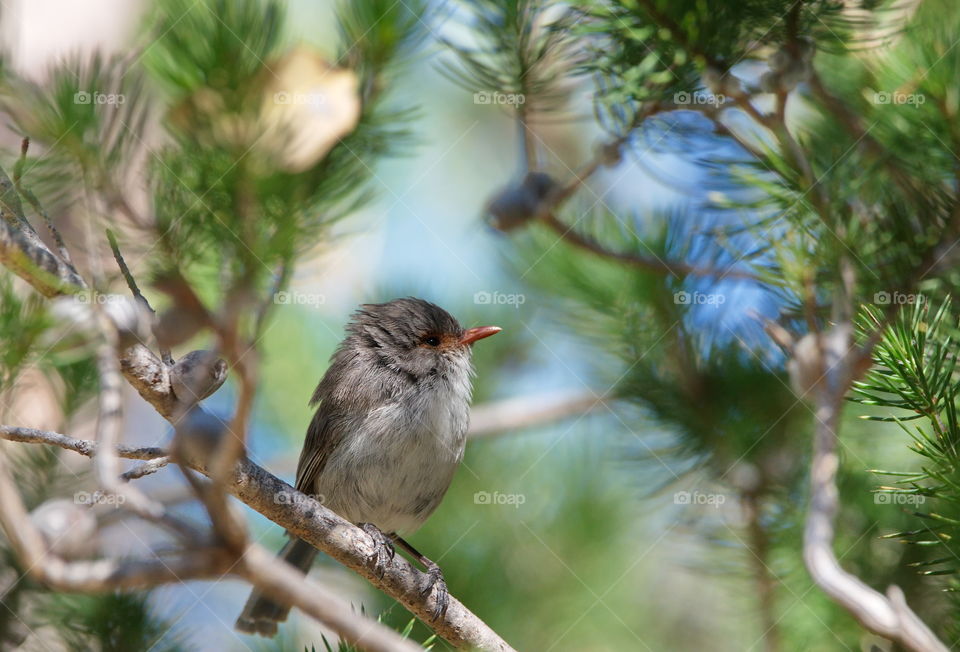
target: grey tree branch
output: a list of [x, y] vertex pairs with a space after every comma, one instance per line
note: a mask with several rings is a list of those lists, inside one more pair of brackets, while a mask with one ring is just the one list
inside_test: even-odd
[[[24, 443], [48, 444], [76, 452], [87, 457], [92, 457], [96, 454], [98, 447], [96, 442], [74, 438], [67, 435], [25, 427], [9, 426], [0, 426], [0, 438], [10, 441]], [[125, 459], [142, 460], [150, 460], [165, 456], [166, 452], [162, 448], [150, 447], [131, 447], [118, 443], [116, 450], [118, 456]]]
[[129, 500], [134, 511], [144, 517], [154, 520], [161, 519], [163, 510], [162, 506], [149, 500], [146, 496], [134, 488], [123, 484], [119, 477], [119, 466], [116, 446], [119, 440], [122, 412], [122, 398], [119, 372], [114, 351], [115, 347], [116, 332], [109, 320], [100, 310], [94, 309], [103, 333], [103, 341], [97, 346], [97, 366], [100, 378], [99, 405], [97, 431], [97, 453], [94, 457], [94, 465], [100, 486]]
[[478, 405], [472, 409], [468, 436], [472, 438], [480, 438], [545, 424], [589, 412], [603, 405], [607, 399], [592, 392], [571, 393], [566, 391], [538, 396], [526, 396], [495, 401]]
[[[115, 260], [133, 296], [152, 314], [156, 314], [149, 302], [140, 290], [119, 249], [119, 246], [115, 235], [111, 229], [107, 229], [106, 234]], [[174, 360], [169, 349], [161, 345], [160, 347], [160, 357], [165, 365], [170, 366], [174, 365]]]
[[121, 474], [121, 478], [126, 481], [137, 479], [155, 473], [169, 464], [170, 460], [169, 456], [163, 456], [154, 459], [145, 461], [131, 469]]
[[14, 168], [13, 183], [17, 193], [25, 199], [43, 220], [55, 242], [57, 249], [57, 253], [62, 260], [69, 265], [74, 272], [77, 272], [69, 252], [60, 233], [34, 194], [21, 184], [21, 174], [25, 164], [30, 142], [29, 138], [23, 138], [21, 142], [21, 156]]

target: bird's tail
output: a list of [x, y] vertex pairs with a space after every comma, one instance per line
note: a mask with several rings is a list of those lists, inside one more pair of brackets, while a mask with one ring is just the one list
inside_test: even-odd
[[[290, 609], [290, 605], [282, 605], [266, 597], [254, 590], [251, 594], [241, 614], [238, 618], [235, 625], [236, 629], [242, 632], [269, 637], [273, 636], [277, 633], [278, 623], [283, 622], [287, 619]], [[316, 555], [317, 551], [313, 546], [300, 539], [292, 538], [279, 553], [280, 558], [303, 571], [308, 572]]]

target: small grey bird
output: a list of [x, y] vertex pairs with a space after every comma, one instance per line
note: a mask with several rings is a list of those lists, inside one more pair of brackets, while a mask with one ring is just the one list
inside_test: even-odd
[[[363, 528], [377, 543], [378, 552], [371, 561], [379, 566], [393, 556], [395, 542], [421, 563], [431, 577], [430, 590], [436, 590], [437, 618], [446, 608], [448, 597], [441, 569], [399, 537], [416, 531], [439, 505], [463, 456], [468, 425], [472, 385], [471, 344], [502, 330], [496, 325], [463, 329], [454, 317], [436, 305], [417, 298], [403, 298], [380, 304], [363, 304], [347, 327], [347, 336], [332, 356], [331, 364], [313, 394], [310, 405], [320, 404], [309, 426], [297, 468], [296, 489], [317, 497], [334, 512]], [[253, 591], [235, 626], [241, 631], [272, 637], [287, 616], [290, 607], [278, 604]], [[309, 570], [317, 551], [310, 544], [292, 537], [279, 556], [305, 572]]]

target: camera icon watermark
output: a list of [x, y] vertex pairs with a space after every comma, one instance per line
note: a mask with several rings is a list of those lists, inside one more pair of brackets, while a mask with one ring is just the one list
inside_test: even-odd
[[308, 494], [296, 492], [284, 491], [275, 493], [273, 499], [274, 504], [283, 505], [290, 505], [297, 506], [306, 505], [313, 501], [318, 502], [322, 504], [326, 504], [326, 499], [324, 494]]
[[677, 505], [706, 505], [718, 508], [726, 502], [726, 498], [725, 494], [708, 493], [697, 491], [692, 492], [686, 491], [679, 491], [674, 493], [673, 502]]
[[914, 93], [904, 93], [896, 91], [890, 92], [882, 91], [874, 93], [872, 102], [875, 104], [884, 105], [908, 105], [918, 107], [926, 103], [926, 98], [924, 94]]
[[878, 305], [907, 305], [922, 304], [926, 301], [926, 297], [922, 294], [911, 294], [895, 291], [891, 293], [886, 291], [881, 291], [874, 294], [874, 303]]
[[473, 98], [474, 104], [481, 105], [499, 105], [518, 106], [525, 104], [525, 95], [518, 93], [503, 93], [495, 91], [480, 91], [473, 94]]
[[474, 493], [474, 503], [478, 505], [506, 505], [518, 508], [526, 502], [526, 498], [524, 494], [507, 494], [496, 491], [492, 492], [483, 491], [479, 491]]
[[674, 94], [673, 102], [677, 105], [708, 105], [716, 108], [726, 103], [727, 99], [726, 95], [697, 91], [692, 93], [683, 91]]
[[926, 497], [920, 494], [903, 492], [880, 491], [874, 493], [874, 500], [875, 504], [895, 505], [919, 505], [926, 502]]
[[327, 94], [318, 92], [310, 93], [305, 93], [280, 91], [273, 94], [273, 100], [275, 104], [282, 105], [291, 105], [320, 106], [325, 105], [328, 101]]
[[94, 291], [90, 292], [81, 292], [74, 295], [78, 303], [88, 305], [105, 305], [126, 303], [127, 297], [123, 295], [113, 294], [105, 294]]
[[325, 295], [317, 293], [307, 293], [292, 291], [279, 291], [274, 294], [274, 303], [280, 305], [300, 305], [314, 307], [318, 307], [325, 304]]
[[519, 306], [524, 304], [526, 299], [524, 294], [514, 293], [503, 293], [496, 291], [492, 292], [486, 291], [479, 291], [474, 294], [473, 300], [476, 305], [510, 305], [519, 308]]
[[717, 307], [725, 303], [726, 299], [725, 295], [718, 293], [703, 293], [696, 291], [691, 293], [686, 291], [677, 291], [673, 296], [675, 305], [709, 305]]
[[126, 497], [122, 495], [109, 493], [105, 493], [102, 491], [98, 490], [93, 492], [79, 491], [74, 494], [73, 499], [75, 504], [88, 506], [103, 505], [118, 507], [126, 502]]
[[126, 99], [125, 94], [103, 93], [96, 91], [79, 91], [74, 94], [73, 100], [75, 104], [82, 105], [101, 105], [118, 106], [125, 103]]

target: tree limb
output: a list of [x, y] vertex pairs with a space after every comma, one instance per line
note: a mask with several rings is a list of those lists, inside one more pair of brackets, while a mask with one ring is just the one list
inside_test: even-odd
[[591, 411], [603, 405], [609, 398], [588, 391], [580, 393], [561, 392], [539, 396], [525, 396], [495, 401], [478, 405], [471, 410], [470, 425], [468, 436], [472, 439], [486, 437], [523, 428], [534, 427]]

